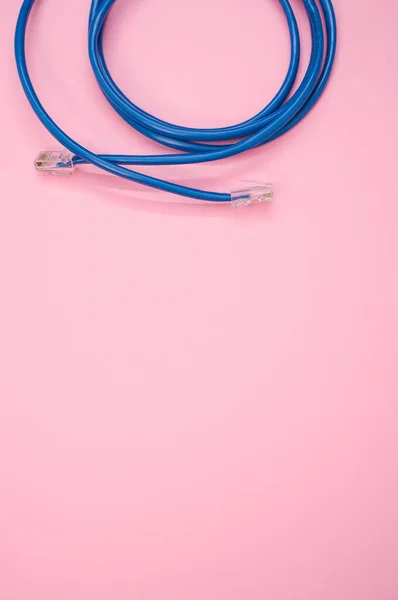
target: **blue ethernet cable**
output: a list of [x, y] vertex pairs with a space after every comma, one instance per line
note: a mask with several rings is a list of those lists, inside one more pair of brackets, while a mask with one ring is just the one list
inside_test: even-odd
[[93, 153], [68, 136], [52, 119], [39, 100], [30, 78], [26, 62], [26, 31], [30, 13], [37, 0], [23, 0], [17, 23], [15, 35], [15, 54], [18, 72], [23, 89], [32, 108], [42, 123], [66, 150], [59, 152], [42, 152], [35, 163], [38, 170], [70, 173], [78, 164], [90, 164], [122, 178], [168, 192], [200, 200], [216, 202], [232, 202], [235, 206], [270, 200], [272, 196], [272, 186], [259, 184], [231, 193], [218, 193], [191, 188], [139, 173], [126, 166], [191, 164], [213, 161], [233, 156], [270, 142], [289, 131], [309, 113], [320, 97], [328, 82], [335, 60], [337, 31], [335, 14], [331, 0], [302, 0], [310, 24], [312, 44], [310, 59], [305, 75], [295, 92], [291, 93], [297, 77], [300, 60], [300, 40], [297, 22], [289, 0], [278, 0], [286, 16], [290, 36], [291, 56], [287, 74], [281, 87], [271, 102], [259, 113], [245, 122], [229, 127], [205, 129], [184, 127], [165, 122], [150, 114], [132, 103], [117, 86], [107, 67], [103, 50], [103, 37], [106, 18], [116, 0], [92, 0], [89, 19], [88, 38], [89, 57], [97, 81], [104, 95], [114, 109], [128, 124], [147, 137], [177, 152], [157, 155], [118, 155]]

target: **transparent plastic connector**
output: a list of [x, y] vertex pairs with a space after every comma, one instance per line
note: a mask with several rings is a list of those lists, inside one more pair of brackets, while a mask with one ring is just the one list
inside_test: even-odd
[[77, 166], [73, 162], [73, 154], [67, 150], [63, 149], [58, 151], [44, 151], [39, 154], [34, 163], [37, 171], [57, 175], [69, 175], [73, 173]]
[[273, 200], [273, 187], [271, 183], [264, 184], [253, 182], [247, 182], [247, 187], [231, 192], [231, 206], [236, 207], [247, 206], [254, 203], [266, 203]]

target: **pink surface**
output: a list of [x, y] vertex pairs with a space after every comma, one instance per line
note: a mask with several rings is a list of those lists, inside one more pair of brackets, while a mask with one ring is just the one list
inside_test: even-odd
[[[0, 316], [0, 600], [244, 600], [395, 600], [398, 596], [398, 415], [397, 152], [397, 3], [392, 0], [335, 0], [340, 36], [336, 71], [322, 101], [301, 126], [269, 147], [217, 164], [147, 171], [222, 192], [238, 186], [240, 178], [276, 181], [274, 205], [238, 211], [225, 207], [194, 205], [83, 168], [70, 179], [39, 177], [30, 166], [38, 150], [57, 146], [33, 115], [20, 88], [13, 61], [12, 36], [20, 0], [3, 0], [0, 27], [2, 50], [0, 61], [1, 93]], [[248, 118], [271, 98], [286, 70], [289, 49], [284, 18], [276, 0], [119, 0], [108, 22], [106, 50], [114, 76], [131, 98], [157, 115], [184, 124], [217, 126]], [[39, 0], [29, 32], [29, 62], [39, 94], [53, 117], [71, 134], [97, 151], [155, 152], [156, 146], [127, 127], [112, 111], [97, 88], [86, 56], [86, 28], [89, 0]], [[299, 0], [293, 2], [305, 27]]]

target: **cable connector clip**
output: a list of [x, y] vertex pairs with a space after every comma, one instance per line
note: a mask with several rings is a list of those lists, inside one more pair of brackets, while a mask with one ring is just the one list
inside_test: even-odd
[[248, 184], [252, 184], [244, 188], [237, 190], [231, 192], [231, 205], [234, 207], [238, 207], [247, 206], [254, 203], [266, 203], [273, 200], [273, 187], [271, 183], [263, 184], [256, 182], [245, 182]]
[[71, 175], [77, 167], [73, 162], [74, 154], [67, 150], [63, 149], [58, 151], [42, 151], [36, 159], [34, 163], [36, 170], [40, 172], [44, 172], [55, 175]]

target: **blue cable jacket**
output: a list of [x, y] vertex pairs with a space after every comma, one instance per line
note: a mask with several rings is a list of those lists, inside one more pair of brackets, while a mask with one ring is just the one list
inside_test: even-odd
[[115, 0], [92, 0], [90, 12], [88, 38], [89, 55], [93, 70], [102, 92], [118, 114], [130, 125], [151, 139], [180, 153], [142, 156], [128, 155], [95, 154], [83, 147], [60, 129], [45, 110], [36, 94], [27, 69], [25, 45], [27, 22], [36, 0], [23, 0], [17, 23], [15, 37], [15, 54], [19, 76], [26, 95], [34, 111], [43, 124], [60, 143], [75, 155], [74, 164], [88, 163], [120, 177], [165, 191], [201, 200], [220, 202], [231, 201], [231, 194], [204, 191], [180, 185], [145, 175], [127, 168], [122, 165], [164, 165], [189, 164], [213, 161], [232, 156], [265, 144], [283, 135], [303, 119], [318, 100], [326, 86], [333, 66], [336, 50], [336, 20], [331, 0], [302, 0], [308, 17], [311, 29], [312, 47], [309, 64], [302, 81], [294, 93], [290, 95], [297, 77], [300, 59], [300, 43], [298, 27], [293, 11], [288, 0], [279, 0], [287, 19], [290, 35], [291, 57], [286, 78], [272, 101], [254, 117], [240, 124], [224, 128], [202, 129], [183, 127], [165, 122], [146, 112], [131, 102], [116, 85], [107, 67], [103, 51], [103, 35], [106, 18]]

